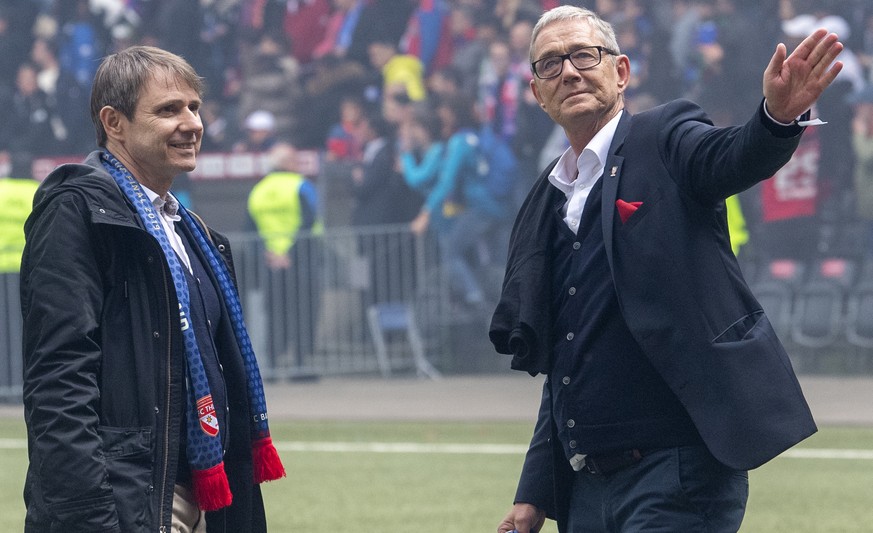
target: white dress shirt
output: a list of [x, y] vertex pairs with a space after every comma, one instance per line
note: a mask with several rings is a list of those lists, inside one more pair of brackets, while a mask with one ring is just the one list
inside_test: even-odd
[[167, 192], [167, 200], [165, 200], [156, 193], [140, 183], [155, 209], [160, 215], [161, 224], [168, 239], [172, 247], [188, 270], [193, 274], [190, 260], [181, 237], [175, 230], [175, 223], [180, 221], [181, 217], [178, 214], [179, 205], [178, 201], [171, 193]]
[[567, 199], [563, 209], [565, 223], [573, 232], [577, 233], [582, 213], [590, 191], [603, 171], [606, 159], [623, 110], [610, 120], [591, 140], [577, 158], [571, 146], [562, 155], [548, 177], [551, 184], [563, 192]]

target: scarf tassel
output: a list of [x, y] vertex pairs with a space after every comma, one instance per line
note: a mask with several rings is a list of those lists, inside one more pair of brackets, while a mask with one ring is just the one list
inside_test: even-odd
[[257, 440], [252, 443], [254, 481], [257, 485], [263, 482], [276, 480], [286, 476], [285, 470], [282, 464], [277, 451], [272, 442], [271, 437]]
[[225, 471], [223, 461], [214, 466], [204, 470], [192, 470], [192, 479], [195, 498], [200, 508], [205, 511], [213, 511], [230, 505], [232, 501], [232, 496]]

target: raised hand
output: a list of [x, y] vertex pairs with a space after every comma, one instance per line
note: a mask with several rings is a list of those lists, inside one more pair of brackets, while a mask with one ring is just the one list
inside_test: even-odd
[[824, 91], [834, 80], [842, 68], [842, 63], [834, 60], [844, 48], [838, 36], [822, 28], [817, 30], [803, 40], [788, 57], [785, 44], [779, 43], [764, 73], [763, 88], [769, 115], [778, 122], [789, 123], [808, 110]]

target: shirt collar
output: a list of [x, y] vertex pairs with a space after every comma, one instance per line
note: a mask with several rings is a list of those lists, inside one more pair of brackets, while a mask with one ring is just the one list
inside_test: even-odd
[[585, 147], [577, 158], [571, 146], [564, 152], [548, 177], [551, 184], [560, 190], [566, 195], [570, 195], [574, 189], [576, 179], [581, 179], [583, 185], [591, 185], [601, 174], [623, 111], [615, 115], [603, 128], [602, 127]]
[[181, 217], [178, 215], [179, 205], [178, 200], [168, 191], [166, 200], [144, 185], [140, 184], [140, 185], [145, 191], [155, 210], [162, 214], [167, 216], [171, 220], [175, 222], [180, 221]]

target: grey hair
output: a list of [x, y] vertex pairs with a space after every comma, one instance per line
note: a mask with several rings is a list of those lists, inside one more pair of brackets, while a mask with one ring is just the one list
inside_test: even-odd
[[541, 16], [532, 31], [529, 53], [531, 64], [534, 60], [534, 45], [541, 31], [547, 26], [559, 21], [579, 20], [587, 22], [597, 36], [602, 39], [602, 46], [609, 49], [617, 54], [621, 53], [614, 30], [611, 24], [604, 20], [595, 12], [585, 8], [567, 5], [561, 5], [546, 12]]

